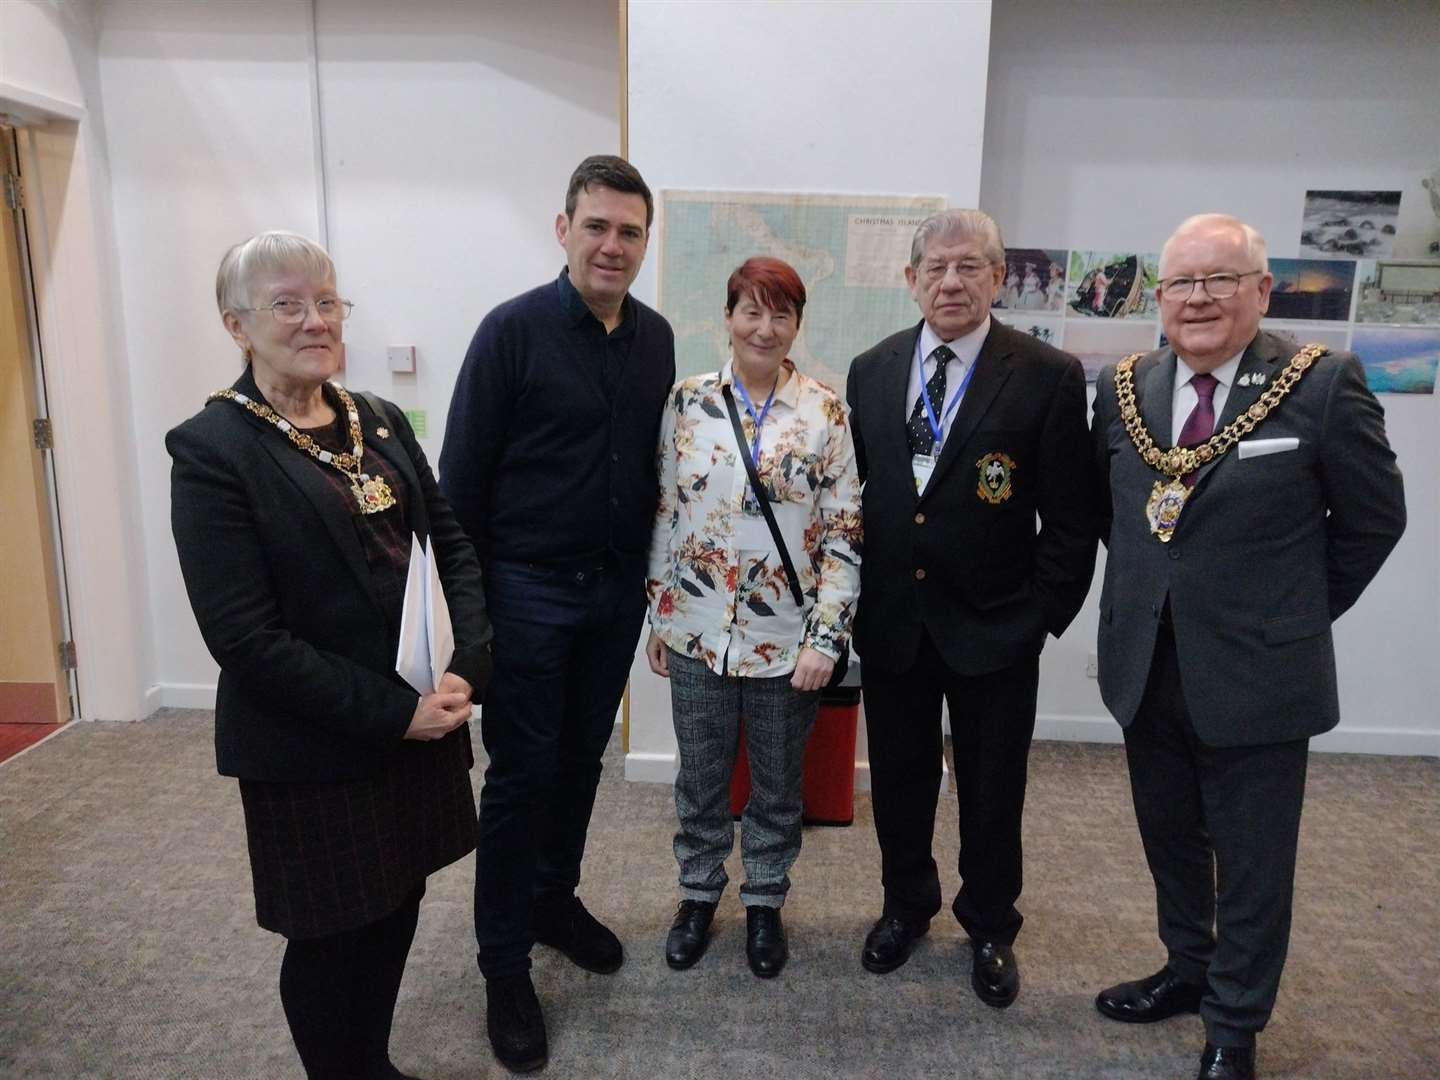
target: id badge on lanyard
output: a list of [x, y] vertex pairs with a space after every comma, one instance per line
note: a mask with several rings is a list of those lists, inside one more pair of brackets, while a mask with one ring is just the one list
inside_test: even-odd
[[926, 418], [934, 438], [932, 454], [912, 454], [912, 469], [917, 495], [923, 494], [937, 465], [944, 437], [944, 423], [950, 418], [962, 397], [978, 364], [972, 361], [949, 402], [945, 403], [941, 415], [937, 417], [925, 388], [926, 383], [919, 339], [916, 339], [916, 361], [921, 387], [920, 397], [925, 406]]

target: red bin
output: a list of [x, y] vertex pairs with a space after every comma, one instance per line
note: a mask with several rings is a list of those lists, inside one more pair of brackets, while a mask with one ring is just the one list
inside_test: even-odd
[[[853, 823], [855, 752], [861, 691], [859, 687], [840, 687], [823, 690], [816, 720], [805, 748], [802, 782], [803, 822], [808, 825], [847, 826]], [[730, 804], [733, 816], [740, 817], [749, 798], [751, 781], [742, 720], [738, 751], [731, 779]]]

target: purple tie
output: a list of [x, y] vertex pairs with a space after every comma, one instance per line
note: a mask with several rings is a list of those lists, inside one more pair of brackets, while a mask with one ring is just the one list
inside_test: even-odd
[[[1178, 444], [1183, 447], [1194, 447], [1208, 440], [1213, 433], [1215, 422], [1213, 406], [1213, 397], [1218, 381], [1214, 375], [1206, 373], [1193, 375], [1190, 384], [1197, 393], [1197, 401], [1181, 429]], [[1196, 481], [1196, 470], [1181, 477], [1186, 487], [1193, 487]]]

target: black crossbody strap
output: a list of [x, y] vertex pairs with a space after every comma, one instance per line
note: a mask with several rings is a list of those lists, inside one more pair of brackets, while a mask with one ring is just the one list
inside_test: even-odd
[[798, 584], [798, 576], [776, 521], [767, 496], [760, 482], [743, 429], [731, 389], [728, 385], [721, 388], [733, 427], [741, 457], [751, 486], [776, 545], [796, 604], [804, 611], [803, 596]]

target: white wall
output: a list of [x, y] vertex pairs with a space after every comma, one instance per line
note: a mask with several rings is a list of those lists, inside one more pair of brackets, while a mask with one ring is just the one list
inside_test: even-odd
[[[349, 383], [429, 411], [428, 453], [437, 456], [451, 387], [473, 328], [493, 304], [554, 275], [564, 263], [552, 229], [570, 171], [585, 154], [618, 150], [618, 15], [614, 5], [555, 0], [540, 8], [497, 1], [459, 5], [441, 1], [317, 0], [253, 0], [242, 5], [223, 0], [109, 0], [103, 10], [101, 61], [109, 136], [114, 152], [115, 196], [144, 520], [145, 562], [151, 582], [156, 698], [163, 705], [209, 706], [216, 672], [197, 632], [181, 582], [169, 528], [169, 462], [163, 448], [163, 432], [199, 409], [208, 393], [236, 378], [239, 359], [214, 310], [214, 271], [226, 246], [264, 228], [290, 228], [315, 237], [327, 232], [343, 292], [357, 303], [346, 333]], [[421, 359], [417, 376], [390, 376], [383, 353], [386, 343], [416, 344]]]
[[58, 510], [64, 534], [71, 631], [78, 653], [79, 718], [87, 719], [133, 719], [150, 711], [146, 691], [151, 663], [133, 431], [129, 419], [130, 384], [121, 330], [108, 165], [98, 81], [95, 6], [87, 0], [63, 3], [34, 0], [7, 0], [0, 8], [0, 111], [14, 111], [34, 126], [21, 130], [21, 167], [26, 179], [27, 222], [49, 406], [54, 423]]
[[[1435, 64], [1440, 8], [1425, 0], [1375, 5], [1329, 2], [1286, 7], [1238, 2], [1190, 5], [1110, 2], [996, 5], [992, 30], [981, 205], [999, 220], [1011, 245], [1156, 250], [1182, 217], [1212, 208], [1234, 212], [1266, 233], [1272, 256], [1296, 256], [1302, 205], [1306, 189], [1404, 189], [1440, 161], [1440, 67]], [[1342, 726], [1314, 743], [1317, 749], [1440, 754], [1440, 569], [1440, 488], [1434, 463], [1440, 450], [1440, 403], [1432, 396], [1384, 396], [1388, 430], [1405, 474], [1410, 521], [1407, 533], [1371, 588], [1335, 628], [1342, 704]], [[1084, 663], [1094, 648], [1102, 557], [1091, 596], [1072, 629], [1043, 654], [1040, 735], [1119, 739]]]
[[[974, 206], [979, 193], [990, 4], [898, 4], [745, 0], [727, 4], [677, 4], [654, 0], [631, 0], [629, 7], [629, 156], [654, 188], [946, 195], [951, 205]], [[631, 679], [629, 778], [669, 781], [673, 775], [675, 748], [667, 687], [638, 657]], [[654, 243], [635, 293], [654, 303], [656, 254]], [[934, 41], [946, 42], [944, 67], [917, 62], [917, 50]], [[858, 759], [867, 760], [862, 730]], [[855, 342], [856, 353], [874, 342]]]

